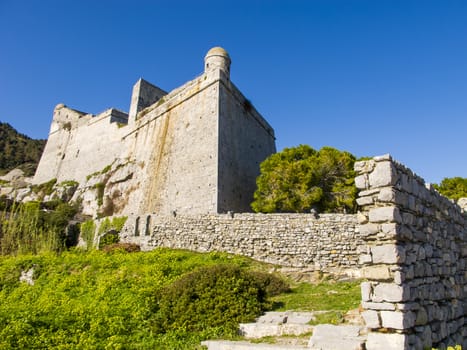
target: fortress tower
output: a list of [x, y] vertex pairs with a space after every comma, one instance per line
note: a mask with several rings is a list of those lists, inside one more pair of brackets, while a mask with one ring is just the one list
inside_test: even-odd
[[205, 73], [213, 71], [219, 70], [223, 71], [227, 78], [230, 79], [230, 68], [231, 60], [229, 55], [223, 48], [219, 47], [214, 47], [208, 51], [205, 57]]
[[[215, 46], [205, 56], [204, 73], [169, 93], [142, 79], [138, 80], [133, 89], [129, 115], [112, 109], [97, 116], [75, 111], [60, 104], [56, 109], [47, 145], [35, 176], [35, 183], [44, 182], [53, 178], [78, 181], [82, 187], [88, 186], [89, 175], [109, 166], [127, 174], [124, 184], [109, 177], [104, 195], [122, 203], [117, 206], [119, 213], [143, 214], [148, 213], [170, 214], [174, 212], [192, 214], [215, 213], [231, 211], [240, 212], [249, 211], [259, 172], [259, 165], [266, 157], [275, 152], [275, 141], [273, 129], [234, 85], [230, 80], [230, 55], [223, 49]], [[112, 181], [119, 183], [117, 195], [111, 185]]]

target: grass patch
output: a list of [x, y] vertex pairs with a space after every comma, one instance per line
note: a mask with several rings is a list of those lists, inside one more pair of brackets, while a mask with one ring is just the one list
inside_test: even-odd
[[[348, 282], [343, 282], [327, 281], [316, 284], [302, 283], [292, 287], [290, 292], [279, 295], [271, 298], [275, 306], [276, 311], [296, 310], [305, 311], [318, 311], [327, 310], [341, 313], [358, 307], [361, 299], [360, 290], [360, 281]], [[338, 314], [331, 316], [329, 317], [336, 318]]]
[[324, 324], [332, 324], [336, 325], [344, 322], [344, 312], [342, 311], [337, 311], [331, 310], [333, 311], [329, 311], [321, 313], [315, 315], [315, 319], [310, 322], [311, 325]]

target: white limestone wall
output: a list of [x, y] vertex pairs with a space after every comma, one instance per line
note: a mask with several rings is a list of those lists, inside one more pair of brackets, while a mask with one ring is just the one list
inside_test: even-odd
[[129, 124], [134, 124], [138, 112], [152, 105], [162, 98], [162, 97], [168, 93], [166, 92], [143, 79], [139, 79], [133, 87], [130, 106], [128, 121]]
[[128, 157], [141, 165], [141, 173], [138, 188], [130, 194], [130, 206], [135, 206], [133, 213], [161, 213], [166, 214], [175, 211], [179, 213], [199, 213], [216, 212], [217, 204], [217, 164], [218, 82], [202, 76], [165, 96], [158, 102], [138, 114], [135, 130], [124, 137], [128, 145]]
[[123, 112], [109, 110], [95, 116], [76, 111], [59, 104], [54, 112], [54, 116], [48, 140], [43, 154], [34, 178], [34, 183], [42, 183], [54, 178], [59, 182], [67, 180], [74, 180], [82, 184], [88, 175], [101, 170], [115, 161], [121, 154], [125, 147], [121, 140], [127, 126], [110, 120], [125, 121]]
[[260, 163], [270, 155], [276, 152], [274, 132], [270, 125], [261, 117], [251, 104], [229, 80], [221, 79], [219, 103], [220, 107], [219, 120], [219, 173], [218, 212], [232, 211], [237, 212], [251, 212], [250, 204], [253, 200], [253, 194], [256, 189], [256, 179], [260, 172]]

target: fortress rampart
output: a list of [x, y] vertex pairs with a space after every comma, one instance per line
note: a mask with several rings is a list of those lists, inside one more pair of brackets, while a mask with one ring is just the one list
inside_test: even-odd
[[140, 244], [143, 250], [150, 250], [156, 247], [167, 247], [185, 249], [202, 252], [221, 251], [252, 257], [258, 260], [284, 266], [305, 268], [311, 270], [334, 272], [346, 269], [357, 268], [360, 254], [359, 249], [364, 245], [356, 228], [357, 222], [355, 215], [343, 214], [323, 214], [317, 217], [311, 214], [246, 214], [230, 213], [226, 214], [190, 216], [180, 215], [165, 217], [154, 215], [146, 215], [129, 218], [121, 235], [122, 241]]

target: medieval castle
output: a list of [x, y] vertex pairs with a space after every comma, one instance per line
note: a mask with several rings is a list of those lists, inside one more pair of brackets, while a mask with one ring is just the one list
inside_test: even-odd
[[[34, 183], [41, 183], [56, 178], [58, 182], [73, 180], [83, 186], [93, 175], [111, 167], [114, 171], [105, 179], [107, 199], [115, 201], [111, 213], [128, 214], [157, 213], [218, 213], [230, 211], [240, 212], [251, 211], [250, 207], [260, 164], [265, 158], [276, 151], [273, 129], [230, 80], [230, 58], [228, 53], [220, 47], [214, 47], [206, 54], [203, 74], [169, 93], [141, 79], [134, 85], [128, 114], [115, 109], [110, 109], [96, 116], [69, 108], [62, 104], [56, 105], [46, 147], [34, 177]], [[123, 181], [111, 177], [117, 169], [119, 174], [124, 173], [125, 186], [119, 186], [112, 194], [112, 185]]]

